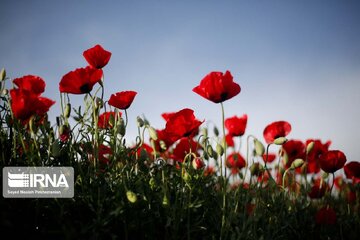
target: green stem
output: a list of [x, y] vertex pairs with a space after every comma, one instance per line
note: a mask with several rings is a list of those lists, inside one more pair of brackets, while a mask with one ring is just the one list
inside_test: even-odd
[[223, 196], [222, 213], [221, 229], [220, 238], [221, 240], [223, 237], [226, 224], [226, 196], [227, 180], [226, 182], [227, 175], [227, 171], [226, 166], [225, 166], [224, 173], [224, 179], [222, 174], [223, 168], [222, 170], [223, 164], [222, 164], [224, 161], [224, 165], [226, 163], [227, 153], [227, 146], [225, 136], [225, 113], [223, 104], [221, 101], [222, 118], [222, 122], [223, 140], [224, 156], [224, 160], [222, 161], [220, 157], [220, 168], [221, 178], [223, 182], [222, 191]]

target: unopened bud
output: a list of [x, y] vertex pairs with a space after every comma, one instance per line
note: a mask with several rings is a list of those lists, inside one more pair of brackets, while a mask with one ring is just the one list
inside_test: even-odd
[[202, 131], [202, 133], [205, 139], [206, 138], [208, 137], [208, 129], [207, 128], [203, 128]]
[[6, 71], [3, 67], [0, 73], [0, 81], [1, 81], [5, 80], [6, 76]]
[[71, 104], [69, 103], [68, 102], [65, 108], [64, 115], [65, 118], [69, 118], [71, 111]]
[[211, 145], [208, 145], [206, 149], [206, 151], [209, 157], [213, 157], [214, 155], [214, 151]]
[[125, 136], [126, 130], [125, 123], [123, 119], [124, 118], [119, 118], [118, 121], [118, 131], [121, 136]]
[[195, 158], [192, 162], [192, 165], [194, 169], [199, 170], [197, 169], [202, 169], [205, 165], [203, 160], [200, 158], [199, 157]]
[[217, 144], [216, 149], [218, 155], [221, 156], [224, 154], [224, 148], [219, 144]]
[[8, 89], [3, 89], [2, 94], [4, 96], [8, 95], [9, 91]]
[[304, 164], [304, 160], [299, 158], [300, 159], [295, 159], [292, 163], [290, 168], [292, 169], [296, 169], [300, 167]]
[[126, 194], [127, 198], [130, 203], [135, 203], [137, 201], [137, 197], [135, 193], [131, 191], [127, 191]]
[[144, 122], [141, 117], [138, 116], [137, 119], [137, 124], [139, 128], [140, 128], [144, 126]]
[[287, 138], [283, 137], [278, 137], [280, 138], [276, 138], [274, 141], [274, 144], [278, 145], [282, 145], [287, 142]]
[[163, 199], [162, 203], [164, 206], [168, 206], [169, 204], [169, 200], [167, 196], [166, 195], [165, 193]]
[[158, 137], [156, 130], [152, 127], [150, 126], [149, 125], [148, 129], [151, 140], [152, 139], [155, 141], [157, 141]]
[[219, 131], [217, 127], [215, 126], [213, 130], [215, 135], [215, 136], [219, 136]]
[[160, 147], [164, 152], [167, 148], [166, 143], [162, 140], [159, 141]]
[[309, 142], [306, 148], [306, 154], [309, 154], [313, 149], [315, 144], [312, 140], [312, 142]]
[[97, 97], [95, 100], [95, 108], [97, 109], [101, 109], [103, 106], [103, 100], [101, 98]]
[[255, 152], [257, 156], [262, 156], [264, 154], [265, 150], [264, 146], [259, 140], [255, 139], [254, 142]]

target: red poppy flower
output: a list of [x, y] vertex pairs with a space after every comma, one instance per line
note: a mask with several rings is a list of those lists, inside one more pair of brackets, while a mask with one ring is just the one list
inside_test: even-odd
[[314, 142], [314, 146], [311, 152], [309, 154], [308, 152], [307, 161], [308, 159], [307, 166], [307, 173], [317, 173], [320, 171], [320, 167], [318, 163], [321, 155], [328, 151], [331, 141], [327, 141], [326, 143], [322, 143], [320, 140], [316, 139], [308, 139], [305, 145], [307, 146], [310, 142]]
[[[105, 112], [101, 114], [98, 119], [98, 127], [101, 129], [109, 129], [113, 128], [113, 125], [116, 119], [116, 113], [114, 112]], [[118, 112], [118, 118], [121, 117], [121, 112]]]
[[23, 90], [39, 95], [45, 91], [45, 81], [41, 78], [37, 76], [29, 75], [25, 76], [22, 76], [24, 77], [14, 79], [13, 82], [19, 89], [23, 91]]
[[225, 140], [228, 147], [234, 147], [235, 145], [234, 140], [232, 135], [228, 134], [225, 136]]
[[279, 138], [280, 137], [286, 137], [291, 131], [291, 126], [288, 122], [284, 121], [276, 121], [266, 126], [263, 133], [264, 138], [267, 144], [273, 143], [275, 139]]
[[107, 146], [103, 144], [101, 144], [100, 146], [99, 144], [99, 149], [98, 154], [99, 160], [101, 164], [108, 164], [110, 160], [110, 155], [114, 154], [113, 153], [110, 147]]
[[275, 160], [277, 155], [273, 153], [268, 153], [268, 156], [265, 155], [267, 154], [263, 154], [262, 157], [264, 161], [264, 162], [271, 163]]
[[329, 187], [324, 181], [320, 179], [316, 179], [313, 184], [309, 193], [308, 194], [311, 199], [318, 199], [322, 198], [325, 194], [328, 189], [329, 191]]
[[11, 102], [11, 106], [14, 116], [18, 119], [25, 123], [30, 119], [30, 117], [36, 114], [39, 116], [43, 116], [55, 102], [49, 98], [40, 97], [36, 94], [26, 91], [21, 91], [21, 89], [10, 89]]
[[107, 65], [109, 61], [111, 56], [111, 52], [104, 50], [101, 45], [97, 45], [83, 52], [83, 55], [86, 60], [89, 64], [91, 66], [94, 68], [100, 69]]
[[298, 140], [290, 140], [285, 143], [282, 146], [283, 149], [286, 154], [287, 158], [286, 168], [289, 168], [294, 160], [298, 158], [303, 159], [305, 159], [305, 145], [302, 141]]
[[137, 156], [140, 157], [143, 155], [141, 154], [145, 154], [148, 156], [146, 156], [147, 158], [151, 156], [152, 156], [153, 152], [153, 148], [147, 144], [145, 143], [143, 143], [140, 148], [138, 148], [137, 152]]
[[320, 156], [319, 161], [320, 168], [324, 171], [328, 173], [333, 173], [338, 170], [342, 168], [346, 162], [346, 157], [343, 152], [342, 152], [338, 150], [332, 150], [325, 153]]
[[87, 66], [89, 67], [84, 68], [80, 68], [70, 72], [63, 76], [59, 84], [59, 88], [60, 92], [64, 93], [81, 94], [88, 93], [92, 90], [94, 85], [101, 80], [103, 73], [101, 69], [97, 69]]
[[174, 112], [168, 112], [166, 113], [162, 113], [161, 115], [164, 120], [167, 121], [176, 113]]
[[204, 162], [201, 158], [198, 157], [196, 158], [192, 161], [192, 165], [194, 169], [198, 170], [203, 168], [205, 167], [205, 163]]
[[344, 166], [344, 170], [345, 174], [348, 179], [352, 179], [354, 183], [360, 183], [360, 162], [357, 162], [353, 161], [351, 162], [350, 162]]
[[244, 135], [247, 123], [248, 116], [245, 114], [241, 117], [239, 117], [235, 116], [230, 118], [227, 118], [225, 121], [225, 126], [227, 129], [229, 134], [233, 136], [240, 136]]
[[187, 154], [191, 152], [196, 154], [197, 152], [198, 147], [198, 143], [191, 139], [190, 140], [187, 138], [182, 138], [178, 143], [173, 151], [172, 157], [175, 158], [173, 159], [182, 163], [186, 155]]
[[245, 159], [242, 157], [240, 153], [239, 153], [233, 152], [235, 153], [230, 154], [227, 158], [226, 164], [228, 168], [234, 169], [232, 168], [239, 169], [243, 169], [241, 168], [245, 167], [246, 163]]
[[199, 85], [194, 88], [193, 91], [203, 97], [215, 103], [223, 102], [235, 96], [240, 93], [241, 89], [239, 85], [233, 81], [233, 77], [229, 71], [226, 71], [225, 74], [221, 72], [211, 72], [202, 79]]
[[316, 224], [323, 225], [334, 225], [336, 222], [336, 213], [332, 208], [328, 207], [324, 207], [320, 209], [319, 209], [315, 216], [315, 220]]
[[132, 103], [137, 93], [138, 92], [132, 91], [123, 91], [115, 94], [112, 94], [108, 102], [109, 104], [110, 105], [123, 110], [128, 109]]
[[174, 142], [179, 139], [183, 137], [193, 137], [196, 133], [197, 135], [199, 127], [203, 122], [202, 120], [202, 122], [196, 119], [194, 115], [194, 111], [190, 109], [184, 109], [177, 112], [172, 116], [169, 119], [166, 124], [165, 131], [167, 135], [168, 133], [169, 138]]

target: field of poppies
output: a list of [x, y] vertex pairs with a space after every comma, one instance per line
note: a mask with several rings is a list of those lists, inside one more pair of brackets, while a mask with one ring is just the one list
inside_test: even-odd
[[[104, 99], [104, 89], [106, 85], [103, 72], [112, 54], [98, 44], [82, 53], [88, 65], [65, 74], [59, 81], [61, 115], [56, 118], [56, 123], [50, 123], [46, 114], [56, 101], [43, 96], [46, 85], [42, 77], [31, 75], [11, 79], [3, 68], [0, 74], [0, 119], [1, 123], [0, 140], [0, 156], [2, 168], [6, 166], [72, 166], [75, 171], [75, 196], [68, 199], [30, 199], [0, 198], [1, 232], [16, 237], [22, 235], [50, 239], [290, 239], [358, 239], [360, 232], [360, 162], [349, 161], [341, 150], [332, 149], [330, 141], [325, 142], [320, 139], [287, 139], [292, 127], [290, 123], [282, 119], [264, 126], [263, 136], [245, 135], [248, 115], [225, 116], [224, 102], [240, 94], [242, 88], [234, 80], [230, 72], [210, 72], [191, 90], [209, 101], [209, 107], [217, 107], [222, 118], [222, 125], [208, 130], [204, 120], [198, 120], [194, 110], [186, 108], [175, 111], [161, 114], [166, 123], [164, 129], [155, 129], [148, 120], [140, 116], [135, 119], [128, 119], [127, 110], [138, 95], [147, 92], [123, 91], [113, 93], [109, 99]], [[136, 121], [139, 133], [135, 139], [125, 139], [128, 121]], [[84, 95], [84, 103], [80, 106], [72, 106], [71, 99], [73, 94]], [[241, 141], [246, 144], [246, 153], [239, 150]], [[5, 87], [12, 85], [11, 90]]]

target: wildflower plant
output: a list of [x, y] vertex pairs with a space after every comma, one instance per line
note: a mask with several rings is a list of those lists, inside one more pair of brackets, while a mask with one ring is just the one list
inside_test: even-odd
[[[165, 121], [163, 129], [156, 129], [145, 116], [129, 117], [127, 112], [138, 94], [147, 93], [121, 89], [116, 89], [109, 99], [104, 99], [105, 84], [104, 71], [113, 54], [98, 44], [83, 52], [87, 66], [78, 68], [65, 74], [59, 82], [61, 113], [52, 124], [48, 119], [47, 113], [56, 101], [46, 97], [46, 83], [40, 76], [30, 75], [11, 79], [3, 68], [0, 74], [0, 117], [1, 125], [0, 138], [1, 166], [72, 166], [75, 173], [75, 193], [73, 199], [20, 199], [2, 198], [0, 202], [2, 211], [1, 226], [5, 234], [21, 229], [28, 235], [41, 238], [90, 239], [118, 238], [123, 239], [287, 239], [294, 236], [318, 239], [354, 239], [360, 235], [360, 207], [359, 163], [355, 161], [347, 162], [344, 152], [330, 148], [330, 141], [324, 143], [319, 139], [300, 140], [289, 137], [293, 126], [288, 122], [280, 119], [264, 127], [263, 136], [245, 135], [249, 115], [245, 114], [226, 117], [224, 103], [240, 94], [241, 88], [230, 72], [209, 72], [192, 91], [213, 103], [220, 104], [221, 132], [215, 125], [212, 130], [204, 123], [210, 119], [197, 119], [195, 110], [187, 108], [161, 114]], [[137, 125], [138, 135], [133, 139], [127, 139], [127, 127], [130, 122]], [[74, 94], [84, 96], [84, 103], [79, 106], [74, 106], [71, 99]], [[242, 139], [246, 139], [246, 152], [242, 152], [240, 146]], [[6, 83], [12, 83], [12, 87], [8, 89]]]

